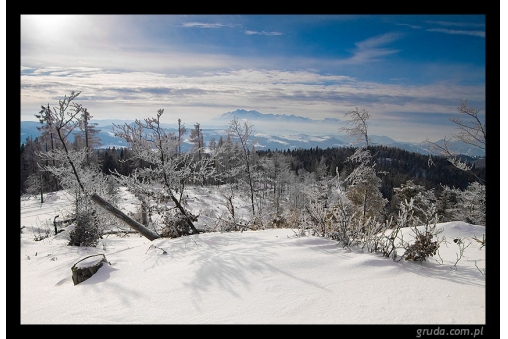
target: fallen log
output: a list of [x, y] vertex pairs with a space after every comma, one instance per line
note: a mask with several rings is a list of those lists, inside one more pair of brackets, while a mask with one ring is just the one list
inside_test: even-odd
[[137, 231], [151, 241], [160, 238], [160, 236], [154, 232], [150, 230], [140, 223], [131, 218], [114, 206], [96, 194], [95, 193], [91, 195], [91, 199], [106, 210], [115, 216], [123, 221], [132, 228]]

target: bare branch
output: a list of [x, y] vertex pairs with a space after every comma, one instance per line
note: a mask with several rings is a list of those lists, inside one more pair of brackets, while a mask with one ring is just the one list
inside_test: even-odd
[[[428, 139], [423, 143], [427, 145], [429, 153], [430, 153], [429, 157], [433, 154], [437, 154], [444, 157], [454, 166], [458, 169], [466, 172], [474, 176], [477, 181], [482, 184], [485, 184], [485, 180], [477, 176], [472, 170], [472, 166], [469, 165], [461, 160], [457, 152], [455, 152], [450, 149], [451, 145], [451, 140], [447, 140], [445, 135], [445, 137], [443, 140], [443, 144], [441, 145], [435, 142], [428, 141]], [[429, 167], [435, 163], [429, 158]]]
[[467, 100], [461, 102], [457, 110], [462, 114], [468, 116], [471, 120], [464, 120], [459, 117], [453, 117], [449, 119], [458, 126], [459, 131], [454, 137], [459, 140], [465, 143], [472, 145], [481, 149], [485, 149], [486, 143], [486, 132], [485, 127], [480, 120], [478, 114], [480, 110], [472, 107], [468, 107]]

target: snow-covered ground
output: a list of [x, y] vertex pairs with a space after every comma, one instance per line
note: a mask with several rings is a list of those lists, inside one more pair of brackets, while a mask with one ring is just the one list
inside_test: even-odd
[[[21, 324], [480, 324], [486, 324], [486, 276], [481, 271], [485, 269], [485, 250], [472, 236], [482, 238], [486, 227], [459, 222], [439, 223], [448, 242], [440, 246], [439, 255], [421, 264], [405, 261], [396, 262], [377, 254], [365, 253], [358, 249], [344, 249], [338, 242], [311, 235], [298, 237], [294, 229], [273, 229], [226, 233], [214, 232], [173, 239], [163, 238], [151, 241], [137, 234], [108, 235], [94, 248], [68, 246], [68, 233], [51, 234], [54, 215], [63, 215], [66, 208], [70, 208], [70, 199], [62, 192], [49, 194], [44, 205], [35, 198], [21, 198], [21, 242], [20, 255], [21, 283], [20, 310]], [[218, 215], [226, 211], [224, 199], [212, 188], [189, 189], [188, 202], [194, 213], [200, 214], [200, 225], [211, 222], [213, 213]], [[93, 254], [104, 254], [108, 261], [94, 276], [77, 285], [73, 285], [71, 267], [80, 260]], [[120, 204], [124, 212], [136, 210], [135, 199], [125, 191]], [[469, 245], [456, 265], [459, 246], [452, 241], [460, 237]], [[239, 207], [237, 211], [247, 213], [249, 206]], [[49, 231], [49, 237], [34, 241]]]

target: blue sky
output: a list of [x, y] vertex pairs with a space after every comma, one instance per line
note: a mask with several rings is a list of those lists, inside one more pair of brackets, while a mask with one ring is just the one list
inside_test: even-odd
[[306, 116], [315, 119], [334, 118], [343, 119], [345, 113], [356, 108], [370, 111], [369, 134], [385, 135], [399, 141], [418, 142], [452, 136], [457, 131], [448, 118], [458, 115], [457, 108], [464, 99], [485, 115], [485, 50], [486, 42], [485, 15], [370, 15], [77, 15], [73, 16], [21, 15], [21, 120], [34, 120], [42, 104], [56, 106], [59, 99], [73, 91], [81, 91], [78, 101], [91, 112], [94, 119], [142, 119], [155, 116], [158, 109], [164, 108], [164, 122], [173, 123], [180, 118], [189, 127], [198, 121], [204, 129], [208, 120], [226, 112], [238, 109], [255, 110], [264, 113]]

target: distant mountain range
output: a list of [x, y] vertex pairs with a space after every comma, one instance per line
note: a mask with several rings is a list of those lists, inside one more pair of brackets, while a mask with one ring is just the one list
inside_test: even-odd
[[231, 112], [226, 112], [211, 120], [222, 122], [229, 122], [235, 117], [241, 120], [255, 121], [260, 122], [268, 122], [273, 124], [274, 122], [285, 123], [323, 124], [332, 123], [341, 123], [341, 120], [333, 118], [328, 118], [321, 120], [310, 119], [310, 118], [293, 115], [279, 114], [264, 114], [257, 111], [253, 110], [248, 111], [243, 109], [238, 109]]
[[[241, 121], [245, 120], [254, 125], [254, 134], [253, 139], [258, 150], [277, 150], [308, 149], [318, 147], [323, 149], [337, 147], [346, 147], [350, 146], [346, 135], [338, 135], [339, 126], [345, 123], [338, 119], [330, 118], [318, 120], [292, 115], [264, 114], [254, 110], [247, 111], [242, 109], [225, 113], [201, 125], [204, 140], [207, 144], [213, 137], [217, 142], [221, 135], [225, 138], [227, 125], [235, 117]], [[109, 119], [105, 120], [92, 120], [98, 124], [96, 128], [100, 130], [98, 136], [101, 140], [101, 148], [116, 147], [128, 147], [127, 143], [114, 135], [113, 124], [120, 125], [133, 123], [133, 121]], [[391, 137], [371, 135], [372, 145], [382, 145], [399, 148], [411, 152], [417, 152], [423, 154], [428, 154], [427, 150], [420, 144], [394, 141]], [[40, 134], [37, 128], [42, 124], [32, 121], [21, 121], [21, 128], [20, 143], [26, 142], [27, 137], [37, 138]], [[454, 142], [451, 147], [456, 152], [473, 157], [485, 157], [485, 152], [460, 142]], [[177, 124], [161, 124], [169, 132], [177, 132]], [[184, 137], [188, 138], [190, 131], [194, 126], [186, 126], [187, 132]], [[190, 145], [185, 138], [184, 144]], [[436, 142], [442, 143], [442, 140]]]

